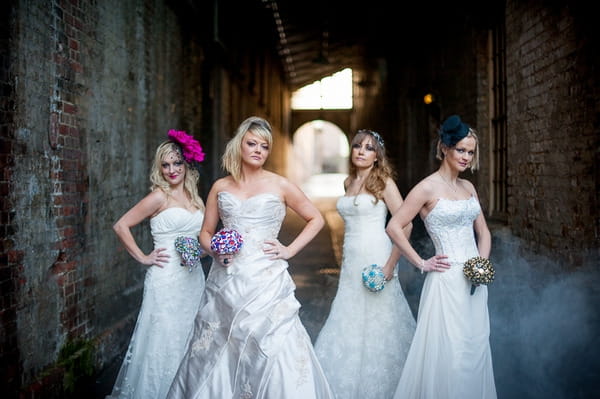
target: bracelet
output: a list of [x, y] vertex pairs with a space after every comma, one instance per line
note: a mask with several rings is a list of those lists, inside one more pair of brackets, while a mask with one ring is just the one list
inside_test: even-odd
[[425, 261], [424, 259], [421, 259], [421, 274], [423, 274], [424, 273]]

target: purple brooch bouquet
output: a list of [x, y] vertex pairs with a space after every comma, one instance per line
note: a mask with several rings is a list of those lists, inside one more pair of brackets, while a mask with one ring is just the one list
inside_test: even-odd
[[211, 240], [211, 250], [216, 253], [221, 255], [226, 254], [234, 254], [240, 251], [243, 245], [243, 238], [239, 232], [233, 229], [223, 229], [214, 234]]

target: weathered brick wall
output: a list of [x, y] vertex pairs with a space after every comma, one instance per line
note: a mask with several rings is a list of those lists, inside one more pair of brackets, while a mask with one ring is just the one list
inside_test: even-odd
[[[571, 1], [549, 3], [536, 1], [522, 2], [508, 1], [506, 9], [507, 56], [508, 220], [511, 231], [538, 252], [546, 252], [569, 261], [570, 265], [577, 266], [588, 251], [598, 251], [600, 230], [599, 184], [600, 178], [600, 105], [597, 100], [599, 91], [600, 33], [589, 6]], [[485, 212], [488, 205], [491, 185], [490, 132], [490, 97], [488, 35], [496, 16], [468, 16], [463, 25], [456, 18], [452, 34], [436, 36], [430, 45], [425, 45], [410, 55], [405, 55], [389, 68], [397, 72], [398, 124], [395, 155], [400, 164], [400, 185], [409, 188], [438, 166], [432, 155], [436, 124], [448, 114], [457, 113], [478, 130], [481, 141], [481, 169], [472, 176], [468, 171], [462, 175], [475, 183]], [[422, 103], [422, 94], [428, 90], [437, 95], [437, 102], [427, 109]], [[426, 120], [429, 115], [430, 126], [417, 122]]]
[[[2, 13], [2, 113], [2, 151], [2, 259], [0, 282], [2, 286], [2, 384], [15, 389], [36, 380], [43, 369], [54, 364], [61, 348], [68, 342], [80, 338], [100, 341], [99, 359], [111, 358], [120, 352], [129, 335], [141, 296], [144, 269], [135, 263], [121, 247], [111, 229], [115, 220], [149, 191], [148, 172], [155, 148], [164, 139], [169, 128], [185, 129], [201, 138], [201, 98], [196, 97], [201, 82], [199, 45], [188, 37], [184, 42], [177, 14], [163, 1], [57, 1], [46, 2], [14, 1], [8, 13]], [[134, 232], [144, 248], [151, 247], [148, 227], [145, 223]], [[46, 383], [60, 386], [62, 379]]]
[[[256, 13], [269, 17], [239, 39], [239, 27], [248, 12], [221, 19], [226, 48], [220, 48], [214, 36], [212, 4], [157, 0], [149, 1], [65, 1], [31, 2], [15, 0], [2, 15], [0, 33], [0, 110], [2, 114], [0, 152], [3, 173], [0, 179], [1, 283], [1, 384], [11, 393], [25, 390], [56, 398], [62, 394], [63, 372], [57, 363], [60, 349], [80, 338], [93, 345], [96, 364], [101, 368], [119, 356], [127, 345], [140, 305], [145, 268], [135, 262], [121, 246], [111, 228], [114, 221], [149, 192], [149, 171], [154, 152], [170, 128], [183, 129], [197, 136], [205, 148], [208, 158], [203, 167], [201, 189], [204, 194], [220, 170], [219, 158], [225, 143], [241, 120], [252, 114], [268, 117], [276, 129], [276, 140], [283, 150], [272, 160], [272, 167], [283, 173], [289, 105], [284, 99], [288, 96], [275, 46], [265, 47], [274, 22], [262, 3], [246, 3]], [[153, 246], [147, 221], [134, 229], [134, 234], [144, 251]], [[241, 75], [239, 71], [253, 64], [252, 73]], [[254, 43], [261, 43], [263, 51], [252, 51]]]
[[574, 2], [551, 3], [534, 1], [522, 2], [508, 0], [506, 9], [508, 130], [509, 221], [512, 231], [529, 243], [536, 250], [549, 249], [553, 252], [572, 259], [575, 265], [579, 263], [578, 254], [583, 250], [598, 250], [598, 223], [600, 212], [598, 205], [599, 125], [600, 106], [597, 100], [599, 91], [598, 75], [598, 24], [590, 18], [593, 14], [589, 8]]
[[15, 233], [11, 222], [14, 218], [13, 201], [9, 198], [10, 184], [12, 177], [11, 169], [15, 162], [13, 150], [16, 146], [13, 132], [15, 79], [10, 73], [10, 66], [14, 61], [14, 55], [10, 47], [11, 18], [14, 6], [12, 2], [5, 4], [6, 10], [0, 14], [0, 169], [2, 173], [0, 177], [0, 321], [0, 375], [4, 376], [0, 384], [10, 393], [17, 387], [21, 369], [19, 362], [20, 353], [17, 342], [18, 327], [16, 322], [18, 285], [20, 263], [23, 256], [22, 251], [14, 249], [14, 242], [10, 237]]
[[490, 64], [488, 43], [489, 35], [489, 31], [485, 29], [481, 29], [472, 37], [473, 51], [473, 61], [475, 64], [474, 75], [474, 79], [477, 95], [473, 96], [475, 113], [471, 118], [470, 123], [477, 132], [479, 140], [479, 153], [480, 167], [473, 174], [469, 171], [463, 175], [470, 177], [468, 178], [476, 184], [479, 198], [487, 218], [490, 214], [491, 164], [491, 148], [492, 144], [490, 120], [490, 85], [491, 85], [489, 73]]

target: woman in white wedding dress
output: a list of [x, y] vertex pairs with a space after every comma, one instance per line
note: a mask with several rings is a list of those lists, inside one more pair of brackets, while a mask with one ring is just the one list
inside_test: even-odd
[[[200, 235], [201, 244], [215, 259], [207, 279], [205, 292], [187, 351], [168, 394], [168, 398], [187, 399], [242, 398], [251, 399], [328, 399], [334, 398], [314, 352], [310, 338], [300, 320], [298, 313], [300, 305], [295, 296], [295, 286], [289, 273], [287, 261], [307, 245], [323, 227], [324, 221], [319, 211], [298, 187], [283, 177], [263, 169], [272, 146], [272, 134], [270, 124], [262, 118], [250, 117], [244, 121], [228, 144], [223, 157], [223, 166], [229, 175], [216, 181], [209, 192], [204, 221]], [[237, 254], [218, 254], [210, 250], [211, 239], [216, 232], [220, 220], [226, 229], [236, 230], [243, 237], [243, 245]], [[286, 213], [286, 206], [290, 208], [306, 221], [304, 228], [288, 246], [283, 245], [276, 239]]]
[[[316, 340], [315, 350], [336, 398], [345, 399], [384, 399], [392, 397], [398, 383], [415, 329], [415, 320], [403, 293], [397, 273], [397, 264], [401, 254], [398, 248], [394, 246], [385, 231], [388, 211], [394, 212], [402, 205], [402, 197], [393, 179], [393, 171], [385, 155], [384, 141], [378, 133], [370, 130], [359, 130], [351, 141], [350, 172], [344, 183], [345, 195], [338, 199], [337, 208], [344, 221], [345, 226], [341, 269], [337, 292], [331, 306], [330, 313]], [[387, 281], [382, 291], [370, 292], [362, 284], [361, 272], [364, 267], [371, 264], [381, 265]], [[412, 225], [408, 224], [405, 230], [406, 237], [410, 236]]]
[[[117, 399], [164, 399], [184, 353], [186, 344], [205, 284], [205, 276], [199, 261], [194, 268], [192, 263], [182, 267], [182, 260], [175, 247], [175, 239], [180, 236], [197, 239], [203, 219], [204, 204], [197, 191], [199, 173], [191, 166], [205, 158], [199, 143], [184, 132], [171, 130], [169, 134], [170, 139], [162, 143], [157, 149], [151, 172], [152, 191], [119, 219], [114, 226], [114, 230], [126, 249], [136, 261], [148, 267], [145, 277], [142, 303], [131, 339], [111, 394], [106, 398]], [[139, 248], [130, 229], [149, 217], [154, 244], [153, 250], [147, 255]]]
[[[490, 329], [487, 303], [488, 287], [480, 284], [471, 296], [471, 284], [463, 274], [463, 265], [468, 259], [479, 256], [488, 259], [491, 249], [491, 236], [479, 203], [476, 191], [472, 183], [465, 179], [458, 178], [459, 173], [469, 167], [474, 171], [478, 166], [478, 139], [476, 133], [456, 115], [452, 115], [441, 125], [437, 156], [441, 161], [440, 169], [417, 184], [407, 196], [403, 205], [390, 221], [387, 230], [391, 238], [400, 248], [409, 261], [427, 273], [420, 298], [415, 334], [394, 399], [428, 399], [433, 398], [456, 399], [496, 399], [496, 393], [489, 339]], [[402, 227], [411, 222], [418, 213], [421, 217], [435, 247], [435, 255], [428, 259], [421, 258], [412, 247], [403, 233]]]

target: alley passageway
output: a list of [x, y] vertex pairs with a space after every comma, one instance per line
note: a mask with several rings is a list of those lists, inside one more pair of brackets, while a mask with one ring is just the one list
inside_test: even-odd
[[[395, 182], [403, 195], [438, 167], [435, 148], [441, 122], [454, 113], [478, 132], [481, 158], [477, 172], [462, 175], [473, 184], [493, 237], [491, 256], [498, 273], [488, 296], [493, 365], [499, 399], [566, 399], [600, 397], [600, 204], [599, 97], [600, 33], [591, 2], [565, 1], [405, 2], [399, 17], [393, 2], [301, 1], [268, 0], [156, 1], [127, 0], [9, 1], [0, 15], [0, 106], [3, 118], [0, 128], [1, 161], [0, 244], [0, 384], [4, 398], [72, 397], [104, 397], [110, 390], [130, 339], [144, 292], [145, 268], [132, 258], [114, 233], [113, 224], [148, 192], [148, 174], [158, 145], [166, 139], [168, 130], [185, 131], [199, 141], [206, 156], [202, 162], [201, 197], [205, 199], [211, 184], [222, 175], [221, 156], [240, 122], [252, 115], [267, 118], [273, 129], [273, 147], [267, 168], [299, 184], [317, 174], [343, 174], [349, 139], [361, 128], [379, 132], [396, 173]], [[343, 227], [335, 209], [340, 181], [304, 189], [322, 211], [328, 224], [315, 239], [289, 262], [304, 325], [314, 341], [319, 334], [337, 290]], [[416, 316], [424, 275], [401, 258], [398, 277], [412, 311]], [[433, 246], [418, 219], [411, 240], [420, 256], [432, 256]], [[133, 233], [146, 252], [152, 247], [152, 233], [147, 220]], [[285, 244], [302, 223], [293, 213], [288, 215], [279, 239]], [[348, 78], [342, 90], [327, 90], [337, 74]], [[314, 95], [314, 101], [296, 101], [300, 92]], [[80, 371], [64, 366], [83, 363]], [[344, 94], [343, 102], [327, 93]]]
[[[309, 334], [314, 342], [328, 314], [330, 305], [337, 288], [337, 279], [339, 275], [339, 261], [335, 255], [340, 253], [341, 238], [343, 234], [343, 223], [335, 211], [335, 198], [320, 198], [314, 200], [326, 219], [326, 225], [312, 242], [297, 255], [289, 261], [290, 266], [289, 270], [296, 284], [296, 295], [302, 306], [300, 310], [300, 316]], [[302, 228], [303, 222], [295, 213], [288, 211], [279, 239], [285, 244], [289, 243], [291, 238]]]
[[[522, 277], [517, 277], [517, 271], [531, 266], [513, 257], [515, 249], [502, 242], [502, 235], [494, 237], [493, 257], [498, 268], [498, 276], [490, 290], [489, 304], [490, 308], [491, 338], [495, 375], [499, 398], [531, 398], [546, 397], [553, 389], [559, 398], [588, 398], [591, 392], [597, 392], [595, 359], [582, 352], [585, 341], [592, 339], [589, 335], [599, 321], [587, 304], [587, 299], [598, 298], [597, 288], [591, 294], [584, 291], [572, 291], [573, 286], [594, 288], [594, 281], [587, 276], [587, 283], [583, 284], [575, 275], [570, 280], [562, 281], [547, 275], [544, 287], [535, 286]], [[332, 186], [325, 187], [304, 187], [326, 220], [325, 226], [319, 233], [302, 251], [289, 261], [289, 271], [296, 285], [296, 296], [301, 304], [300, 317], [314, 343], [329, 313], [331, 303], [336, 293], [343, 240], [343, 222], [336, 209], [337, 196], [316, 196], [319, 191], [330, 195]], [[420, 293], [424, 277], [402, 258], [399, 263], [398, 273], [404, 293], [415, 317], [417, 313]], [[100, 399], [109, 394], [122, 358], [101, 373], [96, 382], [94, 397]], [[304, 225], [302, 219], [289, 209], [279, 236], [281, 243], [288, 244]], [[432, 252], [432, 246], [419, 220], [415, 220], [411, 240], [420, 253]], [[567, 315], [568, 307], [558, 305], [561, 301], [555, 293], [571, 291], [571, 302], [579, 303], [579, 313]], [[547, 358], [541, 364], [533, 361], [534, 354], [541, 350], [557, 356]], [[528, 385], [514, 382], [522, 374], [532, 382]], [[591, 329], [580, 328], [577, 334], [566, 333], [575, 327], [588, 325]], [[562, 349], [550, 349], [555, 341], [562, 342]], [[562, 378], [557, 380], [548, 377], [561, 372]], [[515, 277], [522, 287], [515, 291]], [[595, 347], [586, 350], [596, 351]]]

